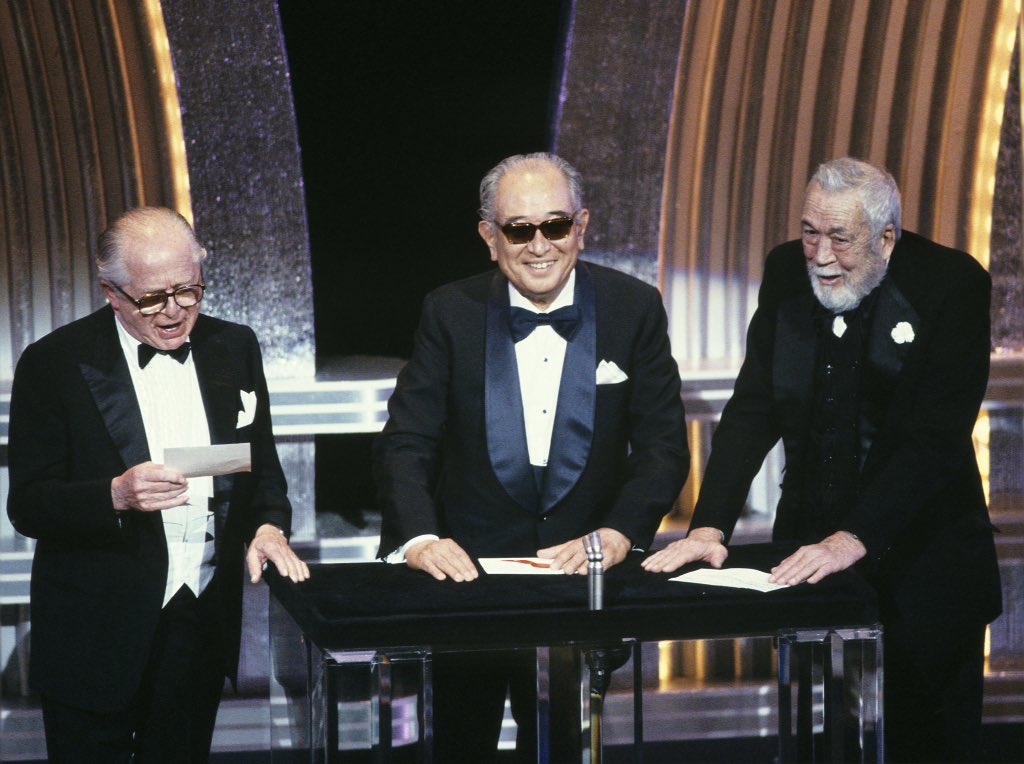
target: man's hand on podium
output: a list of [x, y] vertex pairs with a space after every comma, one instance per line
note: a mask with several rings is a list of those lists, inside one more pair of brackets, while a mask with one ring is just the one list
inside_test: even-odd
[[[552, 567], [563, 570], [567, 574], [587, 574], [588, 557], [583, 541], [583, 536], [561, 544], [538, 550], [537, 557], [552, 559]], [[610, 528], [604, 527], [597, 530], [601, 537], [603, 556], [603, 566], [606, 570], [625, 559], [632, 547], [632, 543], [623, 533]]]
[[854, 534], [844, 531], [838, 531], [819, 543], [800, 547], [797, 551], [771, 570], [770, 582], [793, 585], [804, 582], [814, 584], [831, 574], [848, 568], [866, 555], [867, 551], [863, 544]]
[[685, 538], [673, 542], [663, 549], [655, 553], [641, 562], [642, 567], [648, 571], [657, 573], [672, 572], [686, 564], [697, 561], [704, 561], [714, 568], [721, 568], [728, 555], [728, 550], [724, 544], [724, 535], [718, 528], [704, 527], [691, 530]]
[[405, 550], [406, 564], [411, 568], [424, 571], [439, 580], [451, 579], [458, 582], [475, 580], [480, 574], [474, 562], [462, 548], [450, 538], [424, 540]]

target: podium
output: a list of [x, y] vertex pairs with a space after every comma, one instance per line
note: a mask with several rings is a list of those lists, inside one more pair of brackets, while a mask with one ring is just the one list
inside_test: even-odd
[[[432, 762], [432, 654], [491, 649], [536, 649], [538, 658], [538, 762], [551, 761], [547, 696], [547, 662], [552, 650], [569, 648], [586, 657], [609, 647], [631, 651], [634, 661], [635, 761], [642, 761], [643, 700], [638, 672], [639, 645], [646, 642], [761, 636], [773, 637], [778, 648], [779, 761], [883, 761], [882, 638], [874, 590], [855, 570], [842, 571], [815, 585], [805, 584], [768, 593], [670, 581], [671, 576], [700, 566], [692, 564], [672, 575], [648, 573], [640, 567], [640, 553], [605, 572], [604, 610], [589, 611], [586, 576], [482, 576], [474, 582], [437, 581], [421, 572], [379, 562], [311, 566], [311, 579], [299, 585], [268, 572], [272, 596], [270, 617], [272, 677], [280, 685], [289, 720], [281, 747], [291, 752], [287, 761], [346, 762], [339, 704], [353, 683], [372, 698], [374, 733], [368, 741], [373, 761], [395, 761], [394, 728], [409, 728], [401, 761]], [[726, 566], [767, 570], [794, 550], [795, 546], [759, 544], [732, 548]], [[586, 660], [580, 659], [581, 740], [591, 740], [590, 679]], [[397, 719], [393, 688], [397, 671], [415, 689], [415, 710]], [[584, 744], [579, 751], [580, 761], [598, 764], [602, 752]]]

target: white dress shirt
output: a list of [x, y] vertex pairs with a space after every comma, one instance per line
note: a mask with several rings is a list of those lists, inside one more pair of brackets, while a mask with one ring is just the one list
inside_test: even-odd
[[[167, 355], [157, 353], [143, 370], [138, 363], [138, 343], [115, 318], [122, 349], [126, 359], [142, 414], [151, 460], [158, 464], [163, 463], [164, 448], [210, 446], [209, 428], [192, 354], [182, 363]], [[193, 477], [188, 479], [187, 504], [160, 512], [168, 548], [168, 571], [163, 604], [167, 603], [184, 584], [198, 596], [212, 579], [214, 568], [214, 515], [209, 510], [209, 501], [213, 494], [213, 477]]]
[[[529, 460], [533, 466], [547, 467], [567, 342], [549, 325], [539, 325], [525, 338], [515, 344]], [[550, 312], [573, 305], [574, 300], [575, 270], [573, 270], [561, 292], [545, 312]], [[510, 305], [537, 313], [541, 311], [509, 284]]]

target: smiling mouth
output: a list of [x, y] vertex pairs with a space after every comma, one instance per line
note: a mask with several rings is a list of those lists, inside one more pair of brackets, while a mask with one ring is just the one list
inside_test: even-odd
[[527, 267], [534, 270], [539, 270], [541, 271], [549, 269], [554, 263], [554, 261], [544, 261], [546, 262], [534, 263], [527, 263]]

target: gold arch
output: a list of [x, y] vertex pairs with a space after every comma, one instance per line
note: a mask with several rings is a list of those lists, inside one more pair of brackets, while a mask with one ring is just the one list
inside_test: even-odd
[[27, 344], [89, 311], [102, 301], [92, 268], [97, 233], [120, 211], [142, 204], [161, 204], [187, 210], [187, 179], [180, 175], [184, 162], [173, 157], [184, 150], [179, 122], [176, 132], [170, 120], [177, 117], [177, 103], [169, 100], [168, 82], [173, 85], [165, 34], [157, 23], [159, 4], [149, 0], [149, 6], [129, 0], [55, 0], [45, 3], [20, 0], [0, 2], [0, 147], [0, 321], [0, 379], [11, 379], [14, 363]]

